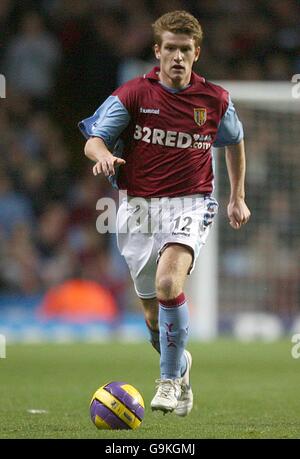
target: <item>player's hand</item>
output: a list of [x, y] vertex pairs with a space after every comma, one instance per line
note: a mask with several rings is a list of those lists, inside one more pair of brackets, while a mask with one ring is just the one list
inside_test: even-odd
[[240, 229], [242, 225], [246, 224], [248, 221], [251, 215], [250, 211], [247, 206], [243, 198], [236, 198], [238, 199], [230, 200], [230, 201], [227, 207], [227, 212], [229, 220], [230, 225], [235, 229]]
[[126, 162], [124, 159], [116, 157], [112, 155], [106, 156], [97, 162], [93, 167], [93, 173], [95, 176], [100, 174], [102, 173], [106, 176], [110, 176], [115, 175], [115, 166], [120, 166], [125, 164]]

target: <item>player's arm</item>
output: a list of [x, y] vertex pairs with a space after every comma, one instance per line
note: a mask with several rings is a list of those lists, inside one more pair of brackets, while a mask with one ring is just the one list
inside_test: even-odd
[[220, 123], [214, 145], [214, 147], [225, 147], [226, 164], [230, 183], [230, 194], [229, 203], [227, 207], [227, 212], [230, 224], [234, 229], [238, 229], [249, 220], [251, 214], [245, 202], [245, 183], [246, 161], [244, 142], [243, 138], [244, 136], [242, 123], [239, 120], [233, 104], [229, 96], [228, 107]]
[[227, 212], [230, 224], [234, 229], [238, 229], [249, 220], [251, 214], [245, 202], [245, 180], [246, 164], [244, 142], [242, 139], [239, 143], [231, 145], [225, 147], [226, 164], [230, 183], [230, 196], [229, 203], [227, 207]]
[[104, 141], [99, 137], [92, 137], [87, 140], [85, 145], [84, 152], [87, 157], [97, 163], [93, 167], [93, 174], [96, 175], [103, 173], [106, 176], [115, 175], [115, 171], [114, 167], [117, 166], [123, 165], [127, 162], [124, 159], [114, 156], [108, 149]]
[[94, 175], [102, 173], [106, 176], [115, 175], [115, 166], [119, 166], [125, 164], [125, 160], [112, 154], [111, 152], [117, 139], [118, 139], [121, 133], [127, 126], [130, 120], [130, 115], [117, 96], [110, 96], [96, 111], [92, 116], [84, 120], [79, 123], [79, 128], [87, 140], [84, 150], [85, 155], [96, 163], [93, 167], [93, 171]]

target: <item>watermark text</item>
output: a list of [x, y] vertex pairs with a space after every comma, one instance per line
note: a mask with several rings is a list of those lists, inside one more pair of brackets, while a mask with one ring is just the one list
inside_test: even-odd
[[4, 75], [2, 74], [0, 74], [0, 98], [6, 98], [6, 80]]
[[6, 358], [6, 337], [2, 334], [0, 334], [0, 359], [2, 359]]
[[96, 208], [100, 213], [96, 221], [96, 226], [97, 230], [100, 234], [111, 233], [156, 233], [171, 234], [174, 236], [184, 236], [189, 237], [193, 229], [197, 225], [204, 229], [211, 224], [218, 209], [218, 203], [212, 196], [199, 194], [181, 197], [175, 197], [151, 198], [147, 199], [139, 197], [129, 197], [125, 192], [119, 193], [119, 208], [122, 211], [118, 213], [116, 203], [114, 199], [107, 197], [100, 198], [97, 202]]
[[300, 97], [300, 74], [294, 74], [292, 77], [291, 82], [293, 83], [292, 90], [292, 98], [297, 99], [299, 99]]
[[291, 354], [294, 359], [299, 359], [300, 357], [300, 333], [298, 333], [293, 335], [291, 340], [294, 345], [291, 350]]

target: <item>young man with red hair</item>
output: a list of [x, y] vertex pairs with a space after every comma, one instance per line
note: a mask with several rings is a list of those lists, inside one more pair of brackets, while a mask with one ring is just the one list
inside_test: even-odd
[[[193, 396], [189, 378], [192, 362], [191, 354], [185, 349], [189, 327], [188, 305], [183, 291], [186, 278], [191, 272], [201, 247], [205, 242], [218, 207], [216, 200], [212, 197], [213, 187], [213, 168], [212, 147], [225, 147], [227, 168], [231, 187], [228, 209], [229, 224], [237, 230], [249, 220], [250, 212], [245, 202], [245, 155], [243, 139], [243, 130], [227, 91], [193, 72], [192, 67], [199, 58], [201, 49], [202, 29], [197, 19], [185, 11], [175, 11], [163, 15], [153, 24], [155, 43], [154, 50], [159, 66], [152, 69], [148, 74], [125, 83], [110, 96], [91, 117], [78, 124], [86, 139], [85, 155], [96, 163], [93, 168], [94, 175], [103, 173], [121, 190], [126, 190], [128, 197], [119, 207], [117, 221], [117, 238], [120, 251], [127, 261], [137, 294], [141, 300], [152, 344], [160, 354], [160, 377], [155, 395], [151, 403], [152, 409], [184, 416], [192, 410]], [[145, 231], [145, 220], [152, 227]], [[161, 226], [161, 216], [165, 225]]]

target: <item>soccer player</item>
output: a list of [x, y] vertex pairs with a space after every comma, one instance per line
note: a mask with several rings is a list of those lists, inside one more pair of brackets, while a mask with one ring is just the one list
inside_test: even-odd
[[117, 240], [120, 251], [127, 261], [137, 294], [142, 303], [153, 346], [160, 354], [160, 377], [157, 381], [157, 391], [151, 403], [151, 409], [175, 413], [180, 416], [186, 416], [191, 411], [193, 404], [193, 395], [190, 383], [191, 354], [185, 349], [188, 337], [189, 325], [188, 305], [183, 291], [186, 278], [193, 268], [201, 247], [205, 242], [218, 207], [216, 200], [212, 197], [213, 187], [213, 163], [211, 147], [225, 147], [226, 162], [230, 183], [230, 196], [227, 211], [230, 225], [237, 230], [249, 220], [250, 212], [245, 202], [245, 155], [243, 139], [243, 129], [227, 91], [193, 72], [192, 66], [199, 59], [202, 36], [202, 29], [197, 19], [186, 11], [174, 11], [160, 16], [153, 25], [155, 42], [154, 51], [159, 64], [147, 74], [125, 83], [111, 94], [92, 116], [80, 122], [79, 127], [86, 138], [85, 155], [96, 163], [93, 167], [94, 176], [103, 173], [116, 187], [127, 192], [127, 198], [122, 201], [117, 214]]

